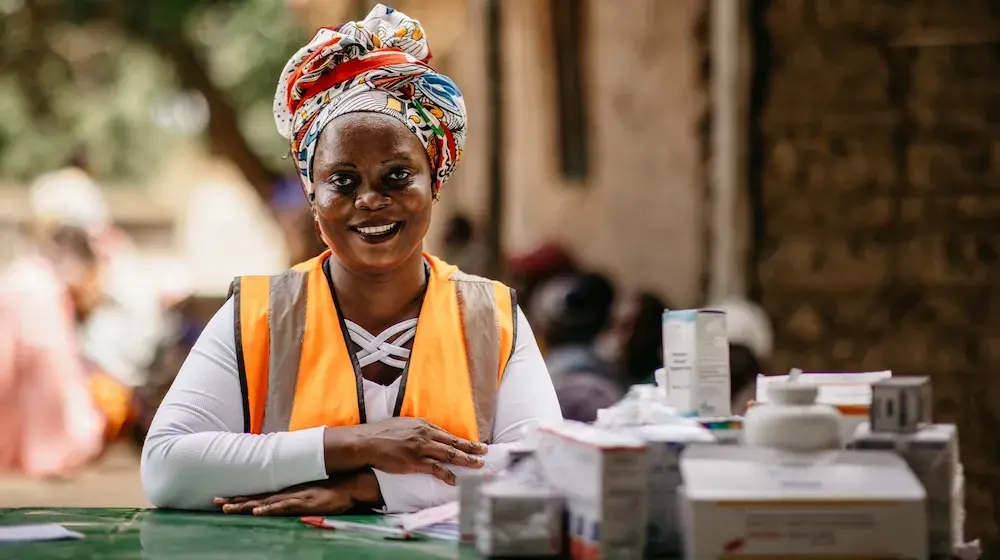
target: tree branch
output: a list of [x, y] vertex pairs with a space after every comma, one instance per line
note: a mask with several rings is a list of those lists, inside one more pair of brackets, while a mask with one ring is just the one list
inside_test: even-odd
[[275, 177], [249, 145], [240, 130], [238, 116], [225, 92], [216, 86], [210, 77], [202, 61], [189, 41], [180, 36], [151, 39], [152, 43], [164, 57], [173, 63], [179, 79], [183, 86], [201, 93], [206, 100], [210, 114], [207, 133], [213, 148], [235, 164], [265, 203], [270, 199], [274, 188]]

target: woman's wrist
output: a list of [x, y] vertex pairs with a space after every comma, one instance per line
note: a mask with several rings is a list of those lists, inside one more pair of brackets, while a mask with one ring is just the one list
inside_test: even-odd
[[323, 441], [324, 449], [324, 459], [325, 469], [328, 474], [333, 474], [354, 471], [368, 467], [370, 463], [366, 441], [361, 430], [362, 426], [353, 426], [351, 427], [325, 427]]
[[351, 492], [354, 506], [376, 509], [384, 507], [384, 503], [377, 477], [371, 469], [365, 469], [353, 476]]

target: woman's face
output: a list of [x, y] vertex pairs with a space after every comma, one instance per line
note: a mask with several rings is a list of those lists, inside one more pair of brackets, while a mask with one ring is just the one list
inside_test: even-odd
[[321, 133], [313, 163], [315, 198], [313, 204], [318, 225], [325, 242], [340, 261], [348, 268], [369, 273], [382, 273], [398, 268], [421, 251], [423, 239], [429, 228], [433, 201], [430, 162], [419, 139], [394, 117], [374, 113], [349, 113], [333, 120]]

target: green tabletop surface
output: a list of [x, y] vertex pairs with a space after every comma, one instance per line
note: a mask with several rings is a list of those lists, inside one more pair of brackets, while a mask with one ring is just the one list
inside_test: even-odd
[[[477, 558], [474, 549], [459, 546], [453, 542], [429, 539], [397, 541], [367, 533], [324, 530], [304, 525], [298, 518], [274, 518], [144, 509], [0, 508], [0, 526], [43, 523], [56, 523], [86, 536], [83, 540], [16, 544], [0, 544], [0, 558], [22, 560], [80, 558], [93, 559], [158, 558], [207, 559], [231, 559], [272, 558], [293, 560], [335, 558], [357, 560], [387, 558], [402, 560], [432, 558]], [[359, 522], [382, 523], [380, 516], [354, 516], [341, 519]]]

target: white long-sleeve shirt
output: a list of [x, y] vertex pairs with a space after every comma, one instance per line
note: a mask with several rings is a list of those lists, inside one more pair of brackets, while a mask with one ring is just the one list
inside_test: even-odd
[[[212, 318], [186, 360], [154, 418], [142, 452], [142, 483], [149, 499], [155, 506], [183, 509], [214, 509], [212, 498], [242, 496], [276, 491], [301, 483], [326, 479], [323, 438], [324, 427], [261, 435], [243, 433], [243, 407], [237, 365], [234, 330], [234, 306], [231, 299]], [[493, 470], [502, 464], [508, 450], [519, 441], [524, 429], [542, 420], [556, 420], [562, 417], [555, 391], [529, 324], [518, 309], [515, 347], [499, 388], [492, 441], [483, 468]], [[427, 474], [389, 474], [375, 470], [387, 513], [408, 512], [456, 500], [456, 489]], [[364, 393], [367, 421], [373, 423], [390, 418], [398, 395], [399, 380], [387, 387], [364, 380]]]

